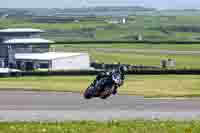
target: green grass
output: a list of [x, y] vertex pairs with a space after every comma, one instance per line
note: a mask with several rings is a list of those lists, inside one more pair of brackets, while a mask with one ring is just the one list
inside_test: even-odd
[[0, 27], [3, 28], [19, 28], [23, 27], [28, 28], [26, 27], [33, 28], [39, 28], [45, 30], [75, 30], [83, 28], [94, 28], [98, 26], [104, 26], [107, 24], [104, 22], [101, 23], [97, 22], [93, 22], [89, 21], [77, 23], [37, 23], [31, 22], [29, 19], [29, 21], [21, 19], [0, 19]]
[[135, 43], [131, 44], [125, 44], [121, 43], [123, 44], [60, 44], [56, 44], [51, 47], [57, 47], [74, 48], [107, 48], [130, 49], [137, 49], [154, 50], [168, 50], [185, 51], [200, 51], [200, 44], [139, 44]]
[[[124, 86], [119, 89], [119, 93], [121, 94], [125, 94], [140, 95], [147, 97], [185, 97], [200, 96], [200, 88], [199, 90], [200, 82], [200, 76], [198, 75], [134, 75], [132, 76], [127, 76], [126, 79]], [[19, 89], [31, 90], [35, 90], [40, 91], [38, 90], [47, 91], [68, 91], [83, 92], [86, 88], [93, 80], [96, 77], [92, 76], [59, 76], [47, 77], [43, 77], [39, 76], [41, 77], [28, 77], [8, 78], [4, 78], [0, 79], [0, 88], [3, 89], [9, 90], [10, 89], [14, 89], [21, 90]]]
[[14, 28], [21, 27], [25, 27], [40, 28], [46, 30], [75, 30], [83, 28], [94, 28], [98, 26], [103, 26], [107, 24], [103, 23], [99, 23], [89, 22], [73, 23], [60, 24], [58, 23], [59, 24], [55, 23], [57, 24], [41, 23], [30, 23], [27, 22], [22, 24], [18, 23], [17, 24], [13, 24], [10, 26]]
[[[40, 23], [31, 22], [31, 18], [18, 18], [0, 19], [0, 28], [17, 28], [21, 27], [38, 28], [50, 31], [57, 30], [67, 31], [65, 33], [59, 34], [62, 36], [50, 34], [45, 34], [45, 37], [58, 41], [85, 40], [134, 40], [134, 38], [128, 38], [131, 36], [135, 36], [139, 34], [143, 35], [144, 39], [153, 40], [166, 40], [187, 41], [191, 41], [200, 36], [200, 32], [193, 32], [189, 31], [185, 32], [178, 32], [175, 30], [171, 30], [166, 27], [176, 25], [181, 26], [199, 26], [200, 19], [196, 16], [149, 16], [139, 15], [137, 16], [129, 16], [129, 18], [134, 18], [128, 20], [127, 24], [124, 25], [120, 24], [109, 24], [103, 21], [95, 21], [93, 17], [92, 21], [90, 18], [82, 18], [86, 21], [81, 21], [78, 23]], [[94, 29], [89, 31], [82, 29], [89, 29]], [[106, 18], [109, 16], [103, 16]], [[164, 31], [162, 30], [164, 26]]]
[[161, 60], [166, 59], [174, 59], [176, 63], [176, 67], [174, 68], [180, 68], [195, 69], [200, 68], [200, 62], [198, 61], [200, 57], [200, 56], [190, 55], [176, 55], [160, 54], [142, 53], [128, 53], [112, 52], [108, 53], [100, 52], [96, 52], [92, 51], [94, 52], [90, 52], [91, 58], [100, 62], [109, 63], [115, 63], [119, 62], [129, 64], [137, 65], [154, 66], [160, 66]]
[[[149, 48], [150, 49], [154, 50], [154, 46], [143, 46], [139, 46], [139, 44], [135, 46], [130, 44], [131, 45], [125, 44], [119, 44], [119, 47], [117, 44], [103, 45], [87, 45], [81, 44], [83, 45], [67, 45], [64, 47], [61, 45], [55, 45], [51, 48], [55, 50], [55, 51], [72, 52], [81, 52], [79, 51], [87, 52], [89, 53], [92, 60], [95, 60], [99, 62], [108, 63], [115, 63], [119, 62], [128, 64], [139, 65], [158, 66], [160, 66], [161, 62], [161, 60], [170, 58], [174, 60], [175, 60], [176, 64], [175, 68], [179, 68], [184, 69], [182, 68], [192, 69], [196, 69], [200, 68], [200, 63], [199, 61], [200, 55], [185, 55], [165, 54], [153, 53], [149, 52]], [[127, 51], [121, 52], [114, 51], [112, 52], [104, 52], [95, 50], [95, 48], [108, 48], [113, 49], [111, 48], [127, 49], [131, 49], [138, 46], [138, 48], [136, 49], [143, 48], [142, 50], [145, 50], [145, 52], [125, 52]], [[199, 46], [200, 45], [193, 45], [193, 48], [197, 50]], [[158, 46], [165, 48], [163, 47], [171, 47], [168, 45], [162, 45], [162, 44]], [[175, 50], [179, 48], [174, 47]], [[186, 46], [185, 45], [185, 50], [186, 50]]]
[[4, 89], [5, 88], [9, 90], [14, 88], [16, 89], [25, 88], [25, 90], [41, 90], [45, 91], [47, 90], [52, 91], [50, 90], [61, 91], [75, 91], [79, 92], [87, 87], [94, 77], [86, 76], [62, 76], [46, 77], [41, 76], [37, 77], [26, 77], [8, 78], [4, 78], [0, 79], [0, 88]]
[[84, 121], [76, 122], [46, 123], [41, 122], [39, 123], [33, 122], [27, 123], [23, 122], [7, 123], [0, 123], [0, 132], [3, 133], [198, 133], [200, 130], [200, 122], [198, 121], [183, 122], [167, 121], [148, 121], [137, 120], [133, 121], [118, 121], [102, 122]]

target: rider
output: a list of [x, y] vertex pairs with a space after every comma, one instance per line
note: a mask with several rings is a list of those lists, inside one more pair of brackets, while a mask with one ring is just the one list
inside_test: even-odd
[[[102, 72], [98, 74], [96, 78], [92, 84], [94, 87], [98, 81], [103, 78], [108, 77], [112, 77], [112, 75], [116, 73], [120, 73], [121, 75], [122, 84], [120, 86], [124, 85], [123, 84], [123, 82], [125, 78], [125, 70], [124, 66], [120, 66], [119, 69], [115, 70], [112, 72]], [[114, 96], [117, 92], [117, 86], [115, 86], [115, 88], [113, 92]]]

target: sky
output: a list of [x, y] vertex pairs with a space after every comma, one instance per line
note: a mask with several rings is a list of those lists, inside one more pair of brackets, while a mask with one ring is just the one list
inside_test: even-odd
[[200, 0], [1, 0], [0, 4], [0, 8], [76, 8], [83, 7], [102, 6], [141, 6], [153, 8], [164, 9], [191, 9], [195, 8], [196, 9], [200, 9]]

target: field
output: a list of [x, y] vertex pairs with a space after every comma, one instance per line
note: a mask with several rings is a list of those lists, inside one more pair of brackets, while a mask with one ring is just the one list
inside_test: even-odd
[[136, 65], [157, 66], [161, 66], [161, 60], [166, 59], [172, 59], [176, 61], [176, 67], [174, 68], [179, 68], [183, 69], [187, 68], [188, 69], [193, 69], [200, 68], [200, 62], [198, 62], [199, 56], [187, 55], [175, 55], [161, 54], [135, 53], [127, 53], [113, 52], [109, 53], [99, 52], [91, 52], [91, 57], [96, 60], [100, 62], [109, 63], [115, 63], [119, 62], [124, 63]]
[[[162, 50], [174, 50], [181, 51], [188, 50], [195, 51], [200, 49], [200, 45], [196, 44], [190, 45], [186, 45], [160, 44], [108, 44], [85, 44], [87, 45], [81, 44], [76, 44], [56, 45], [57, 44], [53, 45], [52, 46], [51, 50], [53, 51], [76, 52], [80, 52], [80, 51], [89, 53], [92, 61], [97, 61], [101, 63], [118, 63], [118, 62], [136, 65], [160, 66], [161, 66], [161, 60], [171, 59], [175, 60], [175, 62], [176, 66], [173, 68], [190, 69], [196, 69], [200, 68], [200, 64], [199, 60], [200, 54], [199, 55], [191, 54], [186, 54], [184, 53], [179, 55], [177, 54], [170, 54], [163, 52], [159, 52], [160, 48]], [[103, 51], [105, 50], [111, 50], [109, 51]], [[159, 51], [157, 52], [153, 51], [155, 50]]]
[[[125, 83], [123, 87], [119, 89], [119, 93], [122, 94], [126, 94], [139, 95], [147, 97], [191, 97], [200, 96], [200, 91], [199, 87], [200, 83], [200, 76], [198, 75], [134, 75], [130, 76], [127, 76], [126, 79]], [[8, 78], [4, 78], [0, 80], [0, 88], [4, 90], [11, 90], [15, 89], [20, 90], [27, 90], [48, 91], [66, 91], [83, 92], [86, 87], [92, 82], [95, 77], [85, 76], [61, 76], [47, 77], [43, 77], [39, 76], [41, 77], [28, 77]]]
[[[175, 15], [169, 16], [162, 16], [156, 15], [158, 16], [138, 15], [130, 15], [127, 19], [127, 23], [125, 24], [117, 23], [119, 24], [113, 24], [105, 21], [115, 20], [119, 18], [113, 18], [109, 16], [99, 17], [99, 16], [87, 18], [81, 18], [79, 22], [75, 23], [76, 22], [68, 22], [68, 21], [60, 23], [58, 22], [52, 23], [48, 23], [48, 21], [40, 22], [36, 22], [31, 18], [16, 18], [0, 19], [0, 28], [19, 28], [23, 27], [38, 28], [43, 29], [49, 31], [43, 35], [46, 37], [58, 41], [68, 41], [93, 40], [91, 41], [98, 40], [136, 40], [140, 34], [144, 40], [157, 40], [157, 41], [161, 40], [186, 41], [198, 41], [200, 33], [200, 26], [199, 28], [200, 19], [196, 16], [189, 15], [185, 16], [181, 15], [173, 16]], [[70, 17], [64, 17], [64, 19], [70, 19]], [[54, 19], [57, 20], [56, 16]]]
[[43, 122], [38, 123], [34, 122], [30, 123], [21, 122], [23, 123], [0, 123], [0, 127], [1, 133], [28, 133], [26, 132], [33, 133], [64, 133], [62, 132], [71, 133], [123, 133], [174, 133], [195, 133], [199, 132], [200, 128], [200, 122], [198, 121], [185, 122], [165, 121], [166, 122], [160, 121], [148, 121], [137, 120], [133, 121], [114, 121], [101, 123], [89, 121], [74, 122], [52, 123], [41, 123]]
[[[200, 28], [199, 26], [200, 20], [197, 16], [191, 15], [164, 16], [130, 15], [127, 19], [127, 24], [109, 24], [104, 20], [116, 19], [109, 16], [99, 17], [99, 16], [87, 18], [82, 17], [78, 23], [73, 22], [59, 23], [35, 22], [30, 18], [12, 18], [0, 19], [0, 28], [17, 28], [26, 27], [39, 28], [48, 31], [42, 35], [46, 38], [51, 39], [57, 41], [82, 41], [87, 40], [92, 41], [105, 40], [124, 41], [135, 40], [137, 36], [141, 34], [144, 40], [157, 40], [166, 41], [170, 40], [177, 41], [198, 41], [200, 34]], [[175, 68], [188, 69], [196, 69], [200, 68], [199, 55], [189, 54], [191, 55], [185, 54], [178, 55], [176, 54], [168, 54], [164, 52], [157, 53], [160, 50], [193, 51], [200, 51], [200, 44], [108, 44], [75, 44], [68, 44], [62, 45], [56, 44], [51, 47], [56, 51], [75, 51], [77, 52], [82, 51], [89, 52], [93, 61], [95, 60], [100, 62], [109, 63], [114, 63], [118, 62], [131, 64], [136, 65], [141, 65], [160, 66], [161, 60], [166, 59], [171, 59], [175, 60], [176, 64]], [[104, 52], [102, 49], [112, 50], [108, 52]], [[102, 50], [97, 50], [97, 48], [101, 48]], [[67, 16], [66, 19], [70, 19]]]
[[[124, 40], [126, 41], [131, 40], [135, 40], [140, 33], [145, 40], [161, 40], [168, 41], [166, 40], [183, 41], [199, 41], [200, 31], [199, 24], [200, 20], [197, 16], [193, 15], [161, 16], [135, 15], [130, 15], [127, 19], [127, 24], [110, 24], [104, 21], [109, 20], [116, 19], [109, 16], [103, 16], [76, 18], [81, 20], [78, 23], [72, 22], [53, 23], [41, 22], [42, 18], [40, 17], [38, 22], [33, 20], [34, 19], [26, 17], [24, 18], [15, 18], [0, 19], [0, 28], [17, 28], [26, 27], [39, 28], [48, 31], [42, 35], [46, 38], [51, 39], [57, 41], [82, 41], [87, 40], [91, 41], [106, 40]], [[82, 51], [87, 52], [91, 55], [91, 59], [94, 60], [105, 63], [116, 63], [118, 62], [131, 64], [136, 65], [141, 65], [160, 66], [161, 60], [166, 59], [171, 59], [175, 60], [176, 64], [174, 68], [189, 69], [196, 69], [200, 68], [199, 55], [189, 54], [191, 55], [185, 54], [178, 55], [176, 54], [168, 54], [164, 52], [157, 52], [160, 50], [192, 51], [200, 51], [200, 44], [108, 44], [68, 44], [62, 45], [56, 44], [51, 47], [55, 51], [73, 51], [78, 52]], [[104, 49], [111, 50], [106, 52], [102, 50]], [[71, 19], [67, 17], [62, 19]], [[101, 48], [101, 50], [97, 50], [97, 48]]]
[[56, 48], [63, 47], [66, 49], [74, 48], [79, 49], [92, 49], [97, 48], [116, 49], [137, 49], [154, 50], [165, 50], [182, 51], [200, 51], [200, 44], [163, 44], [156, 44], [140, 43], [141, 44], [135, 43], [127, 43], [129, 44], [121, 43], [114, 43], [110, 44], [56, 44], [52, 45], [52, 48]]

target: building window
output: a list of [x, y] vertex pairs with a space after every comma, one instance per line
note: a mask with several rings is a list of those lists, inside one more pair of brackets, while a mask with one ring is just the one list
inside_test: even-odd
[[43, 69], [48, 69], [49, 68], [49, 64], [47, 63], [40, 63], [40, 68]]

